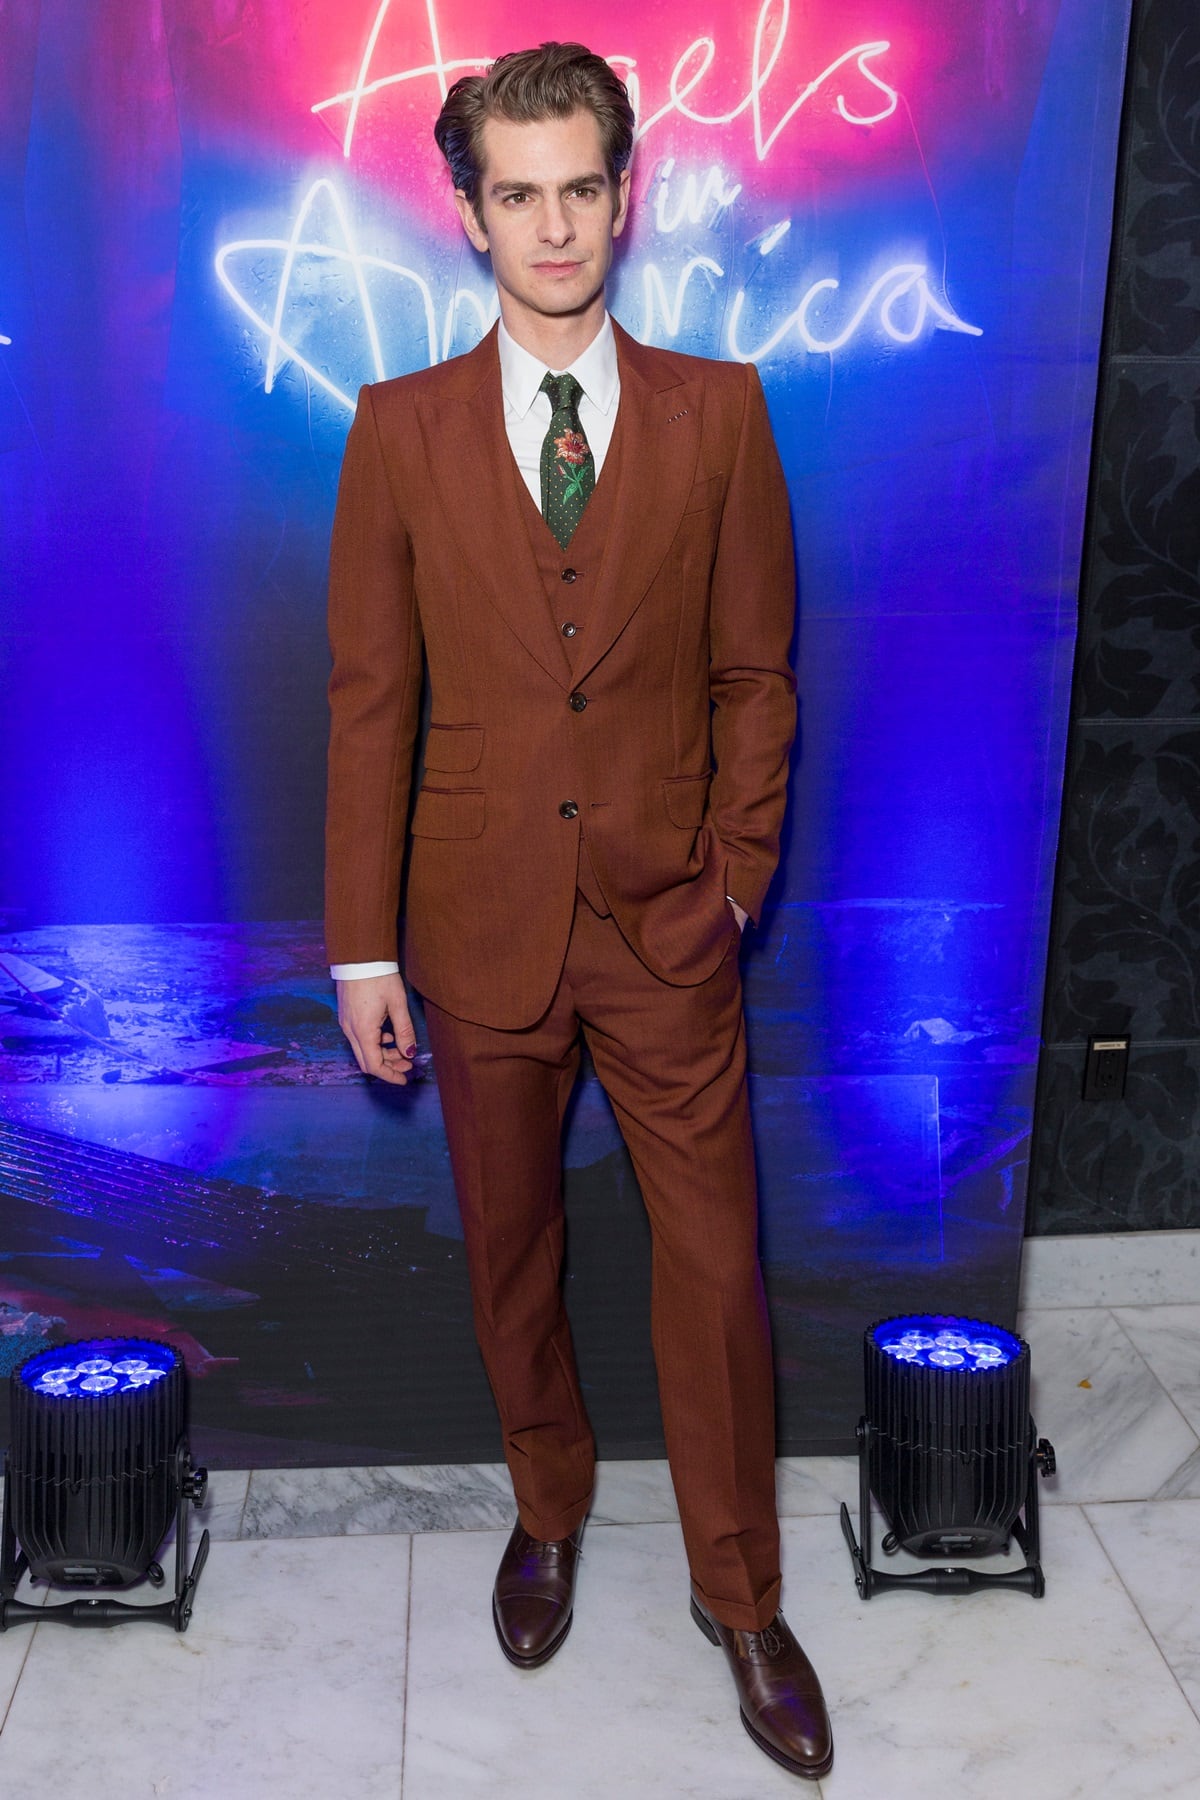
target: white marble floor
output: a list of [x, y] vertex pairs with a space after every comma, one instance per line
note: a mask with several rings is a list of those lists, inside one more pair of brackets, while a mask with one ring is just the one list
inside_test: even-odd
[[658, 1464], [605, 1464], [585, 1547], [574, 1628], [559, 1657], [535, 1673], [513, 1671], [494, 1644], [487, 1595], [513, 1510], [502, 1471], [492, 1468], [239, 1473], [215, 1477], [206, 1519], [215, 1541], [187, 1634], [142, 1624], [96, 1633], [19, 1625], [0, 1638], [0, 1793], [16, 1800], [398, 1800], [617, 1800], [730, 1800], [818, 1792], [833, 1800], [1196, 1800], [1200, 1781], [1200, 1232], [1101, 1240], [1041, 1240], [1028, 1247], [1023, 1328], [1032, 1345], [1037, 1428], [1055, 1441], [1061, 1473], [1041, 1490], [1046, 1598], [992, 1592], [952, 1599], [890, 1594], [858, 1600], [835, 1511], [857, 1488], [851, 1460], [809, 1459], [780, 1465], [786, 1610], [823, 1677], [834, 1720], [838, 1756], [832, 1775], [804, 1787], [763, 1757], [740, 1729], [724, 1661], [689, 1621], [681, 1542], [666, 1470]]

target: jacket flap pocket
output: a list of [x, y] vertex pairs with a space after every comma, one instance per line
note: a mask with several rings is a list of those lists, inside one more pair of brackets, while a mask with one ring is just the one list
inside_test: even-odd
[[483, 728], [471, 725], [458, 726], [430, 725], [424, 749], [424, 767], [444, 773], [465, 773], [474, 770], [480, 762], [483, 745]]
[[477, 838], [483, 833], [485, 816], [485, 795], [481, 789], [446, 789], [424, 786], [418, 794], [411, 829], [414, 836], [444, 840]]
[[669, 778], [662, 782], [667, 813], [673, 824], [682, 829], [696, 829], [703, 823], [711, 775], [710, 771], [699, 775]]

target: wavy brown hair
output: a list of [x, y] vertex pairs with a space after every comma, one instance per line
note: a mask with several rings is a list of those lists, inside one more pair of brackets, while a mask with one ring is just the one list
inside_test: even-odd
[[463, 77], [450, 88], [434, 128], [434, 137], [449, 167], [455, 189], [462, 191], [480, 218], [479, 186], [483, 165], [483, 127], [491, 117], [521, 124], [568, 117], [580, 110], [592, 112], [598, 126], [607, 175], [614, 189], [632, 154], [635, 118], [625, 85], [602, 58], [577, 43], [546, 42], [535, 49], [507, 53], [491, 64], [485, 74]]

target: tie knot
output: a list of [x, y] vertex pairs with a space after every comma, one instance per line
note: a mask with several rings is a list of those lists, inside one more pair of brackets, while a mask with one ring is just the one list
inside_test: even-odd
[[547, 372], [539, 389], [548, 395], [554, 413], [561, 411], [576, 412], [583, 390], [576, 377], [568, 373], [557, 376]]

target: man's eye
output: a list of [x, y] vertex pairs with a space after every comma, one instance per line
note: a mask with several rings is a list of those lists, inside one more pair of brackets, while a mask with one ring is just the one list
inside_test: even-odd
[[575, 189], [573, 191], [576, 196], [585, 200], [589, 200], [594, 199], [598, 190], [590, 186]]

